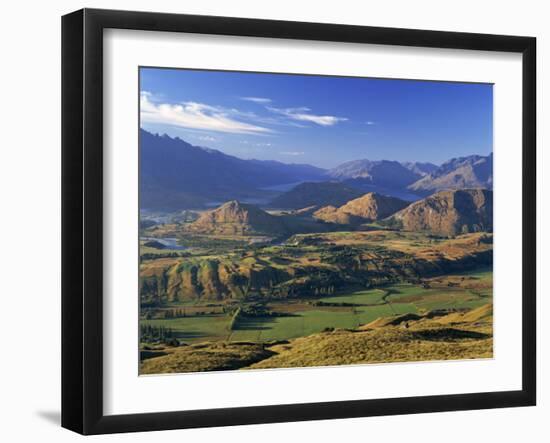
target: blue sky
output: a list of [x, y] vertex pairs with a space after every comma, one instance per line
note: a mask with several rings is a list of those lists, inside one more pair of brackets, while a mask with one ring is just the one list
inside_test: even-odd
[[236, 157], [276, 160], [288, 163], [306, 163], [328, 168], [355, 159], [413, 161], [428, 161], [439, 164], [450, 158], [474, 154], [488, 155], [492, 150], [493, 92], [492, 85], [478, 84], [359, 78], [148, 68], [140, 68], [140, 105], [141, 127], [152, 132], [177, 136], [192, 144], [217, 149]]

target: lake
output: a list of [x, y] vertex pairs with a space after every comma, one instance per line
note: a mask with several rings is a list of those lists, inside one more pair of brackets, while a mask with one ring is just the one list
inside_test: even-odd
[[159, 238], [145, 237], [141, 237], [140, 240], [145, 241], [156, 241], [160, 243], [170, 249], [177, 250], [182, 250], [187, 249], [187, 248], [178, 244], [178, 239], [176, 238]]

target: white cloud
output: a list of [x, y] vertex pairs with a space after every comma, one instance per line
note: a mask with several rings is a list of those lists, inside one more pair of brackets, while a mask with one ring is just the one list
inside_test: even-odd
[[302, 151], [283, 151], [279, 153], [283, 155], [294, 156], [299, 156], [304, 155], [304, 152]]
[[293, 120], [311, 122], [323, 126], [332, 126], [340, 122], [348, 120], [347, 118], [334, 116], [330, 115], [319, 115], [311, 114], [310, 109], [306, 107], [290, 108], [283, 108], [265, 107], [270, 111], [278, 114], [283, 115]]
[[258, 97], [241, 97], [242, 100], [253, 102], [259, 104], [266, 104], [271, 103], [272, 100], [268, 98]]
[[366, 121], [365, 123], [368, 125], [374, 125], [377, 123], [373, 121]]
[[220, 107], [194, 102], [184, 102], [180, 104], [159, 103], [151, 93], [143, 90], [140, 95], [140, 110], [142, 122], [163, 124], [186, 128], [229, 133], [252, 134], [264, 134], [274, 132], [267, 128], [238, 120], [234, 116], [242, 116], [237, 110], [230, 110]]
[[204, 136], [198, 136], [197, 138], [203, 141], [214, 142], [218, 140], [216, 138], [211, 136], [206, 135]]

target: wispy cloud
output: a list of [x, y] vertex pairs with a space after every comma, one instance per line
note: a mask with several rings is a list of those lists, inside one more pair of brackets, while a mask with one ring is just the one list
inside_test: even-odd
[[260, 147], [273, 147], [274, 145], [273, 143], [267, 142], [252, 142], [248, 140], [240, 140], [239, 143], [251, 146]]
[[214, 137], [206, 135], [202, 136], [198, 136], [197, 138], [202, 141], [213, 142], [217, 141], [218, 140]]
[[373, 121], [366, 121], [365, 123], [368, 125], [374, 125], [377, 123]]
[[240, 97], [242, 101], [243, 100], [253, 102], [259, 104], [267, 104], [272, 102], [273, 101], [269, 98], [259, 97]]
[[154, 95], [146, 91], [142, 91], [140, 95], [140, 106], [141, 118], [143, 122], [170, 125], [183, 128], [204, 130], [228, 133], [251, 134], [265, 134], [273, 132], [271, 129], [242, 121], [236, 118], [242, 118], [243, 114], [239, 113], [237, 110], [227, 109], [217, 106], [194, 102], [185, 102], [178, 104], [162, 103], [155, 99]]
[[290, 119], [298, 121], [311, 122], [321, 126], [332, 126], [340, 122], [348, 120], [347, 118], [328, 115], [317, 115], [311, 113], [311, 109], [306, 107], [288, 108], [277, 108], [269, 106], [265, 108], [274, 113], [285, 116]]
[[295, 156], [300, 156], [306, 154], [302, 151], [283, 151], [279, 153], [282, 155]]

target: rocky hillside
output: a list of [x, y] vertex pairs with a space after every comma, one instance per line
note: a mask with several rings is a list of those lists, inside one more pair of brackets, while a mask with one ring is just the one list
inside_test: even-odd
[[493, 225], [493, 196], [492, 191], [481, 189], [467, 189], [452, 191], [442, 191], [412, 204], [395, 214], [392, 218], [400, 222], [404, 230], [411, 231], [427, 231], [438, 235], [453, 236], [462, 233], [485, 231], [492, 231]]
[[216, 209], [205, 212], [194, 222], [187, 227], [188, 231], [201, 234], [236, 235], [257, 234], [277, 235], [284, 232], [286, 228], [279, 218], [271, 215], [257, 207], [253, 205], [244, 204], [234, 200], [225, 203]]
[[475, 155], [453, 159], [444, 163], [434, 171], [409, 186], [408, 189], [421, 194], [428, 194], [442, 190], [447, 190], [477, 188], [492, 189], [493, 175], [493, 154], [486, 156]]
[[343, 224], [353, 224], [359, 222], [366, 222], [378, 220], [385, 218], [406, 207], [409, 203], [397, 198], [381, 195], [377, 193], [371, 192], [350, 201], [338, 208], [331, 206], [322, 208], [314, 213], [314, 217], [327, 222]]
[[358, 216], [371, 221], [382, 219], [387, 217], [402, 209], [408, 205], [408, 202], [397, 198], [381, 195], [377, 193], [371, 192], [359, 198], [350, 201], [338, 209], [342, 212], [353, 215]]
[[352, 225], [359, 224], [364, 221], [362, 218], [345, 212], [341, 211], [335, 206], [330, 205], [321, 208], [316, 211], [312, 214], [315, 219], [324, 221], [324, 222], [337, 224], [348, 225]]
[[339, 206], [350, 200], [361, 196], [362, 192], [337, 182], [306, 182], [298, 185], [289, 191], [279, 196], [270, 202], [270, 206], [274, 208], [295, 209], [306, 208], [312, 206], [324, 206], [328, 205]]

